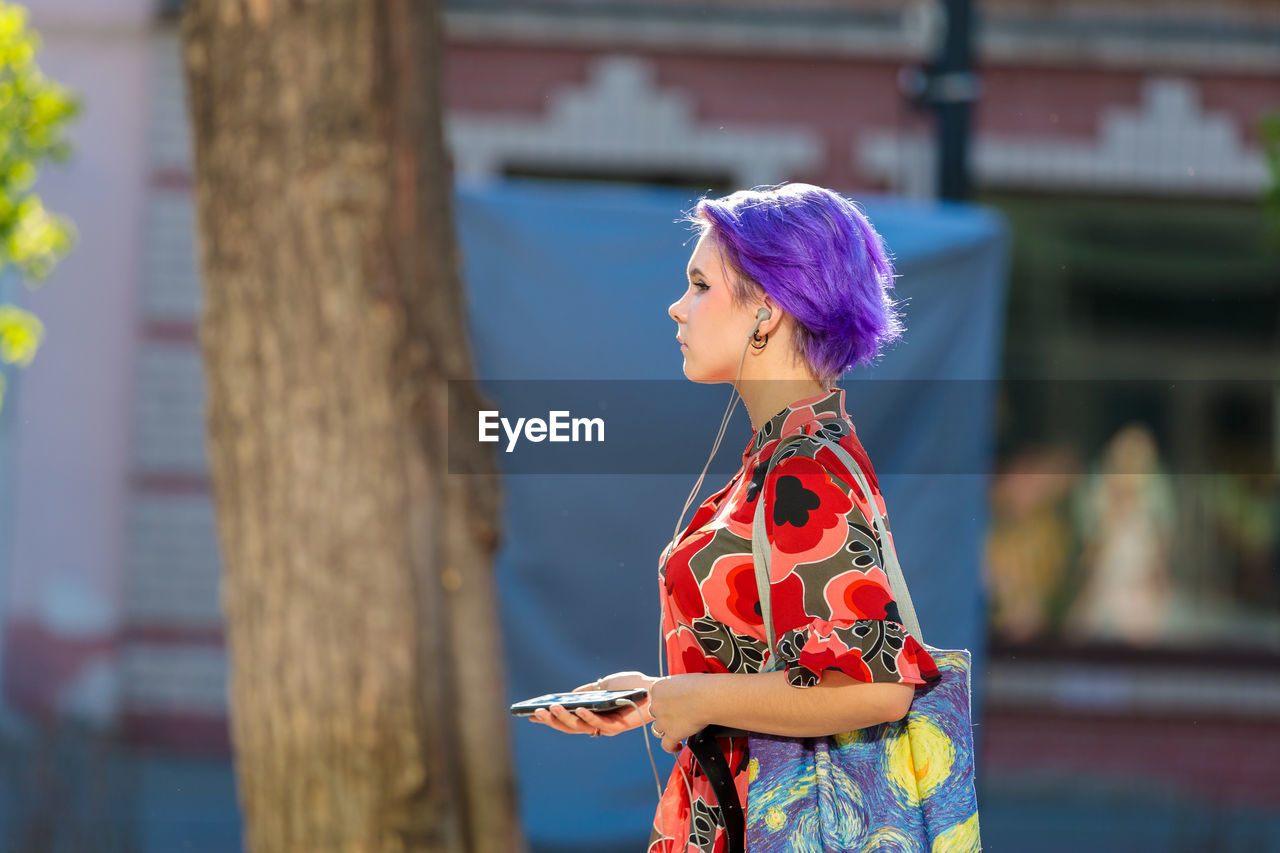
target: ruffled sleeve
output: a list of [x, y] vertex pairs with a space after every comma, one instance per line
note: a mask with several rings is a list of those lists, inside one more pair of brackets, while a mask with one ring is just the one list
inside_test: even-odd
[[815, 438], [801, 438], [787, 444], [762, 484], [766, 532], [770, 547], [770, 596], [776, 639], [774, 653], [790, 684], [803, 688], [817, 684], [826, 670], [837, 670], [863, 682], [933, 683], [942, 677], [930, 654], [905, 630], [884, 569], [881, 547], [867, 499], [875, 500], [888, 521], [871, 466], [856, 439], [846, 435], [841, 443], [861, 465], [874, 494], [865, 497], [837, 455]]

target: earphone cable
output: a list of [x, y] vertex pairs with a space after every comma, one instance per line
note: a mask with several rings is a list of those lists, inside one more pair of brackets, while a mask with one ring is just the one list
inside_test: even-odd
[[[674, 531], [672, 539], [665, 550], [664, 561], [674, 549], [678, 537], [685, 513], [700, 489], [707, 471], [717, 452], [729, 420], [740, 396], [739, 385], [747, 349], [761, 322], [769, 316], [767, 309], [761, 309], [749, 335], [747, 344], [744, 348], [731, 394], [731, 400], [722, 421], [710, 455], [704, 468], [688, 497]], [[659, 648], [659, 669], [660, 677], [665, 677], [663, 662], [663, 627], [660, 615]]]
[[[659, 805], [658, 809], [659, 823], [659, 829], [664, 837], [668, 837], [665, 828], [665, 821], [661, 803], [662, 795], [661, 781], [652, 750], [648, 732], [649, 724], [645, 723], [641, 726], [646, 730], [644, 739], [659, 795]], [[682, 768], [680, 776], [685, 785], [690, 803], [694, 802], [690, 783]], [[644, 715], [633, 701], [624, 698], [617, 701], [629, 705], [637, 711], [643, 720]], [[680, 760], [677, 756], [677, 768]]]
[[[663, 557], [664, 561], [675, 548], [685, 514], [701, 487], [708, 469], [717, 452], [731, 416], [741, 398], [739, 387], [747, 350], [761, 323], [770, 316], [767, 309], [761, 309], [748, 337], [733, 385], [730, 403], [722, 420], [709, 457], [702, 472], [686, 500], [672, 538]], [[648, 752], [658, 792], [659, 802], [658, 810], [659, 828], [665, 839], [669, 837], [665, 830], [662, 803], [663, 790], [649, 740], [649, 725], [644, 723], [646, 748]], [[659, 647], [659, 678], [665, 677], [664, 626], [660, 612]], [[688, 794], [690, 806], [693, 802], [691, 785], [677, 754], [676, 765]], [[638, 710], [638, 706], [629, 700], [620, 700]]]

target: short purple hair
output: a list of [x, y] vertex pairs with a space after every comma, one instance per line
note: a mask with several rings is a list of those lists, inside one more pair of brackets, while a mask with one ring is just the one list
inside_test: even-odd
[[752, 284], [760, 288], [797, 320], [797, 352], [818, 378], [831, 384], [854, 365], [874, 363], [884, 346], [901, 338], [905, 326], [892, 295], [894, 268], [880, 236], [854, 202], [830, 190], [805, 183], [788, 183], [739, 191], [720, 199], [703, 198], [679, 220], [698, 228], [701, 236], [710, 232], [734, 273], [733, 302], [742, 306], [757, 296]]

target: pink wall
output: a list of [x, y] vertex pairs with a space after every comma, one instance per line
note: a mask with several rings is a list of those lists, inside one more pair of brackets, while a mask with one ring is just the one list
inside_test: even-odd
[[114, 638], [119, 620], [127, 503], [145, 171], [151, 4], [137, 0], [99, 4], [41, 0], [27, 4], [44, 46], [37, 59], [45, 74], [75, 90], [83, 98], [83, 111], [70, 133], [76, 154], [69, 164], [46, 168], [37, 187], [48, 209], [71, 217], [79, 231], [79, 246], [59, 266], [45, 287], [29, 295], [27, 305], [45, 324], [47, 337], [8, 404], [15, 405], [13, 508], [2, 617], [5, 684], [8, 700], [31, 711], [56, 707], [97, 719], [113, 716], [116, 704]]

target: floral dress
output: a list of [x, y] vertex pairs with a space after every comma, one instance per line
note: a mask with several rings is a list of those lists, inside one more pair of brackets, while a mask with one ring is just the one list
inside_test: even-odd
[[[819, 683], [823, 672], [833, 668], [864, 682], [930, 683], [941, 678], [933, 659], [904, 628], [883, 567], [879, 541], [865, 497], [836, 454], [817, 440], [793, 442], [764, 478], [765, 466], [781, 438], [801, 434], [837, 441], [862, 467], [881, 513], [887, 516], [873, 471], [844, 407], [844, 389], [836, 388], [792, 403], [760, 427], [744, 450], [742, 467], [727, 485], [701, 505], [687, 528], [664, 550], [659, 562], [659, 597], [668, 673], [759, 673], [769, 659], [752, 554], [752, 530], [757, 498], [765, 501], [765, 528], [771, 549], [770, 586], [777, 655], [790, 685], [804, 689]], [[654, 818], [646, 853], [717, 853], [726, 849], [724, 823], [714, 794], [687, 745], [681, 749]], [[720, 738], [742, 804], [748, 806], [748, 739], [743, 736]]]

